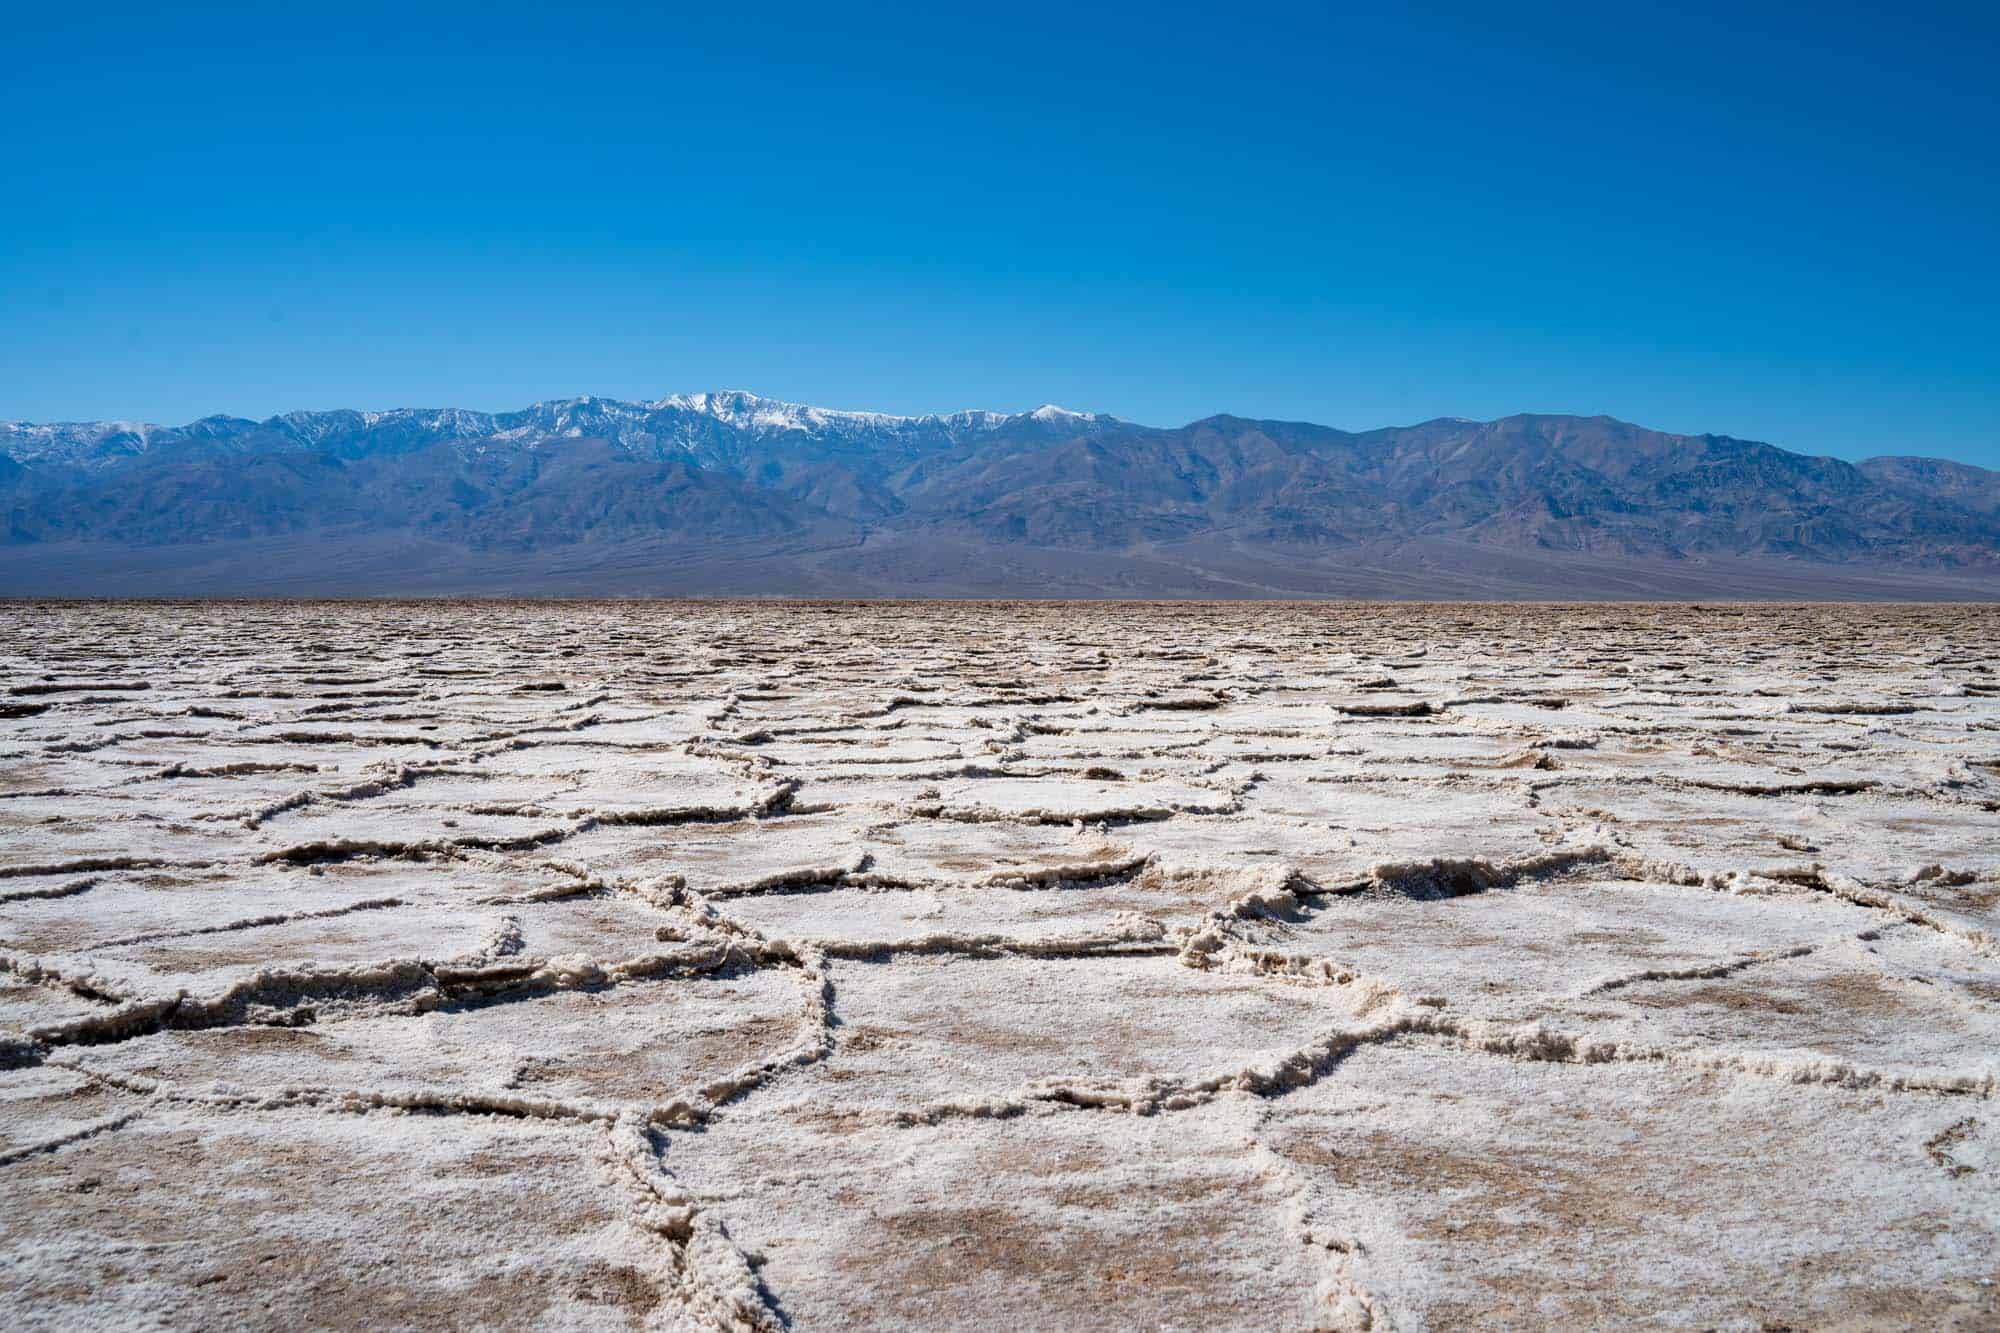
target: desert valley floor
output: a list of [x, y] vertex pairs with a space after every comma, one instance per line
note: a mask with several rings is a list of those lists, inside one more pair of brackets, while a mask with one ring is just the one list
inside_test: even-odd
[[0, 604], [0, 1315], [8, 1327], [1432, 1328], [1653, 1323], [1700, 1328], [2000, 1326], [2000, 607], [824, 604], [809, 603]]

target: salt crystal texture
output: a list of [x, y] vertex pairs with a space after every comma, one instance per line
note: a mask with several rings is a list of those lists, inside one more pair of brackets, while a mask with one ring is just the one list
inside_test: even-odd
[[0, 617], [0, 1303], [13, 1327], [1295, 1328], [1996, 1326], [2000, 1201], [2000, 609], [1939, 607], [714, 604], [12, 604]]

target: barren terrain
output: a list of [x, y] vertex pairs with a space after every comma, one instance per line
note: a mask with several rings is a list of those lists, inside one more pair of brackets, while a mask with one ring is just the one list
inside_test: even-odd
[[1993, 1327], [2000, 1322], [2000, 1118], [1993, 1105], [2000, 999], [2000, 607], [873, 604], [869, 603], [10, 604], [0, 607], [0, 1301], [7, 1327], [1431, 1328], [1649, 1323], [1692, 1327]]

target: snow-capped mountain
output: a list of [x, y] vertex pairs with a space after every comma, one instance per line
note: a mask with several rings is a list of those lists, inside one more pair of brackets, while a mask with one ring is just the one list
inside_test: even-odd
[[533, 447], [563, 439], [603, 439], [643, 458], [688, 457], [701, 466], [734, 466], [749, 446], [785, 441], [839, 453], [858, 447], [913, 458], [1000, 432], [1086, 434], [1124, 424], [1106, 415], [1073, 412], [1051, 405], [1016, 414], [977, 410], [912, 416], [822, 408], [731, 391], [671, 395], [647, 403], [588, 396], [540, 402], [522, 410], [498, 413], [453, 409], [292, 411], [261, 421], [218, 415], [177, 427], [124, 421], [50, 423], [0, 422], [0, 453], [26, 466], [58, 464], [89, 469], [112, 467], [143, 456], [207, 457], [311, 450], [346, 458], [409, 452], [445, 443], [486, 448]]
[[[1933, 460], [1876, 459], [1857, 465], [1719, 435], [1667, 435], [1604, 417], [1522, 415], [1485, 423], [1452, 418], [1358, 433], [1309, 424], [1218, 416], [1167, 430], [1059, 408], [903, 416], [812, 407], [730, 390], [631, 402], [584, 395], [499, 414], [452, 409], [293, 412], [259, 421], [219, 415], [174, 428], [129, 422], [0, 425], [0, 591], [404, 590], [420, 577], [452, 590], [597, 589], [594, 568], [630, 591], [777, 590], [915, 592], [942, 587], [998, 593], [1429, 591], [1572, 596], [1582, 590], [1732, 595], [1749, 577], [1816, 594], [1837, 574], [1870, 595], [1992, 595], [2000, 586], [2000, 473]], [[1709, 561], [1737, 561], [1754, 574], [1701, 574]]]

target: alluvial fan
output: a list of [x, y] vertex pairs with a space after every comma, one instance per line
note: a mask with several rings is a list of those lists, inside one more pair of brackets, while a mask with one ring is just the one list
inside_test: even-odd
[[1429, 1328], [1604, 1324], [1994, 1327], [2000, 1161], [2000, 607], [710, 603], [9, 604], [0, 620], [0, 1303], [16, 1326], [1037, 1327]]

